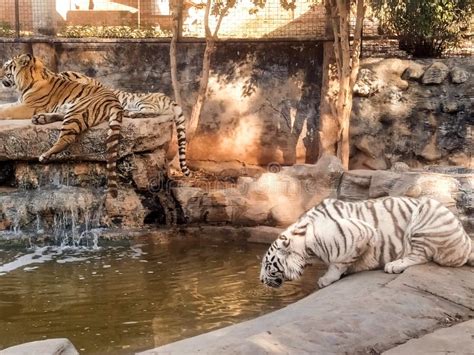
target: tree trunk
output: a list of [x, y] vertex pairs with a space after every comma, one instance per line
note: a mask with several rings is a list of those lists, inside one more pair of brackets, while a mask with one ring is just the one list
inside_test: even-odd
[[352, 108], [352, 94], [350, 86], [350, 77], [351, 73], [350, 66], [350, 50], [349, 39], [350, 33], [349, 29], [350, 13], [350, 4], [349, 0], [337, 0], [337, 9], [339, 13], [339, 36], [338, 44], [340, 52], [341, 62], [341, 68], [339, 82], [339, 90], [337, 102], [337, 110], [339, 122], [339, 135], [337, 151], [337, 156], [341, 161], [344, 168], [348, 170], [349, 164], [349, 127], [350, 115]]
[[220, 12], [216, 26], [213, 33], [211, 31], [209, 25], [209, 18], [211, 6], [211, 0], [207, 0], [205, 14], [204, 22], [206, 41], [206, 45], [203, 58], [203, 65], [197, 99], [193, 107], [190, 119], [188, 123], [187, 134], [190, 140], [192, 140], [196, 132], [199, 122], [202, 110], [206, 97], [210, 71], [211, 57], [215, 50], [217, 35], [223, 19], [227, 14], [229, 10], [235, 4], [228, 1], [226, 6]]
[[336, 155], [339, 125], [337, 120], [337, 116], [334, 111], [335, 106], [334, 94], [337, 89], [337, 76], [335, 64], [334, 47], [333, 43], [329, 42], [324, 42], [323, 47], [323, 72], [321, 92], [320, 113], [319, 129], [318, 133], [319, 149], [319, 158], [327, 154], [332, 155]]
[[206, 97], [209, 78], [211, 57], [215, 49], [215, 42], [213, 38], [206, 38], [206, 45], [203, 58], [203, 65], [198, 93], [196, 101], [193, 106], [191, 116], [188, 124], [187, 133], [190, 141], [194, 136], [196, 132], [202, 110], [203, 105]]
[[178, 105], [182, 107], [182, 101], [180, 93], [180, 88], [178, 79], [177, 74], [177, 53], [176, 49], [178, 40], [180, 35], [180, 17], [182, 13], [182, 0], [175, 0], [172, 10], [172, 18], [173, 22], [172, 25], [172, 36], [170, 44], [170, 67], [172, 84], [175, 100]]
[[[182, 14], [182, 0], [176, 0], [171, 3], [172, 9], [172, 36], [170, 44], [170, 72], [175, 102], [183, 109], [183, 104], [180, 92], [180, 87], [177, 72], [177, 43], [180, 36], [181, 26], [180, 18]], [[171, 162], [170, 164], [174, 167], [179, 165], [177, 154], [177, 134], [176, 127], [173, 125], [173, 132], [167, 153], [167, 157]]]
[[[323, 45], [323, 74], [321, 91], [320, 114], [320, 118], [318, 135], [319, 145], [319, 158], [326, 154], [337, 156], [337, 151], [339, 124], [336, 108], [337, 102], [337, 95], [339, 83], [340, 60], [338, 48], [335, 42], [326, 41]], [[327, 38], [336, 37], [337, 29], [333, 28], [332, 16], [336, 16], [333, 5], [331, 0], [325, 0], [326, 22], [325, 34]]]
[[357, 0], [356, 24], [351, 52], [350, 37], [350, 0], [326, 0], [326, 6], [327, 16], [331, 23], [334, 40], [334, 48], [335, 65], [337, 69], [337, 98], [332, 100], [329, 80], [331, 64], [329, 46], [325, 46], [325, 56], [324, 69], [326, 78], [323, 77], [323, 93], [321, 105], [320, 138], [320, 155], [327, 153], [332, 154], [336, 153], [345, 168], [349, 169], [350, 147], [350, 118], [352, 110], [353, 88], [358, 75], [362, 26], [365, 11], [364, 0]]

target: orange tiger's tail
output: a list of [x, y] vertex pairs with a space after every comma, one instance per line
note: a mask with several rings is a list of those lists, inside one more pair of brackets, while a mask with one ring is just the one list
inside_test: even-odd
[[107, 155], [107, 170], [108, 192], [111, 196], [111, 197], [116, 198], [118, 194], [118, 184], [116, 166], [118, 155], [118, 150], [120, 135], [120, 130], [123, 116], [123, 112], [121, 107], [115, 107], [111, 109], [109, 120], [109, 129], [106, 143]]
[[174, 116], [175, 123], [177, 132], [178, 150], [178, 156], [181, 170], [185, 176], [189, 176], [191, 173], [187, 166], [186, 159], [186, 124], [184, 116], [181, 107], [172, 101]]

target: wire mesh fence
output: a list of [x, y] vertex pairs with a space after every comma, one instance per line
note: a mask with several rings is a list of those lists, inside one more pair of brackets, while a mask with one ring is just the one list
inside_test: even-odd
[[[204, 28], [204, 18], [206, 3], [198, 0], [38, 0], [0, 0], [0, 36], [33, 36], [52, 35], [62, 37], [128, 37], [132, 38], [155, 37], [170, 37], [172, 28], [172, 8], [176, 7], [177, 1], [181, 2], [179, 17], [181, 38], [203, 38], [205, 33]], [[326, 19], [324, 6], [317, 0], [295, 0], [292, 7], [283, 8], [281, 0], [254, 1], [250, 0], [237, 0], [223, 18], [218, 34], [219, 38], [251, 39], [268, 38], [319, 39], [325, 38]], [[209, 22], [212, 31], [216, 27], [219, 15], [211, 14]], [[366, 29], [371, 32], [372, 25], [371, 21], [366, 21]]]
[[[29, 37], [46, 36], [84, 38], [98, 37], [105, 38], [170, 38], [172, 34], [173, 13], [172, 9], [181, 9], [177, 14], [180, 40], [201, 39], [205, 37], [204, 21], [206, 2], [202, 0], [0, 0], [0, 37]], [[259, 39], [322, 40], [329, 39], [326, 30], [326, 12], [321, 0], [241, 0], [229, 1], [223, 0], [221, 4], [232, 4], [223, 18], [217, 36], [221, 39]], [[379, 36], [379, 22], [373, 17], [369, 16], [364, 20], [363, 33], [366, 53], [398, 53], [398, 42]], [[471, 35], [465, 38], [460, 48], [451, 50], [450, 55], [474, 55], [472, 29]], [[219, 21], [219, 16], [211, 12], [209, 23], [212, 32]], [[217, 0], [212, 0], [210, 4], [215, 5]]]

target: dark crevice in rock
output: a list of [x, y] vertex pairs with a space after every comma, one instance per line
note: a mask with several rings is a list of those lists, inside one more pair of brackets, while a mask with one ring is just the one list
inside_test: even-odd
[[456, 302], [450, 299], [430, 291], [426, 289], [424, 289], [414, 286], [404, 283], [403, 284], [403, 285], [409, 288], [417, 291], [422, 294], [425, 294], [433, 296], [442, 300], [450, 303], [463, 308], [467, 309], [474, 312], [474, 308], [467, 306], [467, 305]]
[[14, 162], [6, 161], [8, 162], [0, 162], [0, 186], [6, 186], [10, 187], [15, 186], [14, 166]]
[[160, 174], [157, 180], [153, 181], [153, 185], [149, 187], [148, 191], [139, 193], [143, 196], [143, 206], [150, 211], [145, 217], [143, 223], [147, 225], [167, 225], [167, 226], [187, 223], [187, 221], [182, 208], [172, 192], [172, 188], [179, 183], [170, 179], [164, 174]]

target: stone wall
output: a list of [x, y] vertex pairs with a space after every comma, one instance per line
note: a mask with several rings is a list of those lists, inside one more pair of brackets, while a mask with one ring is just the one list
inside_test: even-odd
[[[297, 163], [314, 163], [318, 153], [316, 136], [319, 118], [322, 46], [317, 42], [223, 42], [218, 44], [213, 60], [208, 96], [196, 137], [188, 148], [190, 167], [209, 169], [223, 165], [238, 167], [253, 165], [266, 166], [271, 163], [290, 165]], [[351, 169], [388, 169], [397, 161], [404, 161], [412, 167], [443, 164], [473, 166], [472, 117], [470, 99], [474, 90], [473, 77], [474, 63], [471, 58], [412, 60], [368, 58], [364, 60], [355, 93], [353, 114], [351, 124]], [[130, 91], [160, 91], [172, 95], [169, 67], [169, 43], [99, 40], [87, 42], [58, 41], [47, 43], [0, 43], [0, 62], [15, 53], [28, 51], [43, 57], [51, 68], [58, 70], [75, 70], [97, 78], [108, 85]], [[185, 111], [188, 117], [196, 95], [202, 60], [203, 42], [179, 44], [178, 68]], [[1, 87], [0, 102], [12, 100], [15, 96]]]
[[94, 228], [102, 227], [133, 228], [138, 227], [142, 228], [149, 224], [176, 223], [176, 215], [170, 215], [169, 211], [176, 210], [172, 196], [157, 188], [167, 181], [167, 162], [165, 157], [173, 130], [173, 121], [171, 115], [136, 120], [125, 118], [122, 125], [117, 171], [119, 179], [118, 198], [106, 198], [106, 141], [108, 126], [105, 122], [88, 130], [74, 143], [63, 152], [53, 157], [48, 164], [38, 163], [38, 157], [56, 141], [61, 127], [59, 122], [42, 126], [36, 126], [25, 120], [0, 120], [0, 231], [11, 231], [15, 237], [22, 236], [20, 232], [33, 233], [38, 237], [45, 236], [59, 238], [79, 238]]
[[441, 60], [366, 59], [363, 63], [355, 89], [353, 112], [351, 119], [351, 169], [388, 169], [396, 162], [403, 161], [415, 169], [427, 165], [456, 165], [474, 167], [474, 124], [471, 99], [474, 92], [474, 61], [470, 58], [453, 58]]
[[344, 171], [338, 158], [327, 156], [322, 158], [315, 164], [304, 164], [284, 167], [278, 172], [266, 172], [254, 177], [241, 177], [234, 181], [222, 182], [220, 186], [210, 185], [196, 185], [183, 180], [173, 191], [182, 208], [184, 215], [189, 223], [202, 224], [228, 224], [236, 226], [255, 226], [260, 225], [286, 227], [295, 221], [306, 211], [326, 198], [335, 198], [347, 201], [357, 201], [390, 196], [427, 197], [435, 199], [442, 203], [458, 216], [468, 233], [474, 234], [474, 169], [458, 168], [433, 168], [429, 170], [411, 169], [404, 163], [398, 163], [390, 170], [360, 170]]
[[[225, 42], [218, 45], [213, 59], [208, 96], [196, 138], [190, 146], [188, 155], [191, 166], [201, 166], [214, 161], [225, 161], [259, 165], [266, 165], [271, 162], [290, 164], [297, 162], [315, 162], [317, 155], [317, 143], [313, 138], [318, 125], [318, 116], [321, 74], [322, 46], [317, 42]], [[169, 64], [169, 44], [165, 42], [118, 42], [105, 40], [100, 42], [77, 43], [57, 41], [51, 44], [39, 43], [0, 43], [0, 61], [4, 61], [15, 53], [28, 51], [44, 58], [49, 66], [58, 71], [75, 70], [96, 78], [111, 86], [129, 91], [160, 91], [172, 96], [172, 91]], [[185, 112], [188, 118], [198, 90], [204, 44], [200, 42], [179, 44], [178, 70]], [[15, 96], [1, 88], [0, 99], [5, 101]]]

